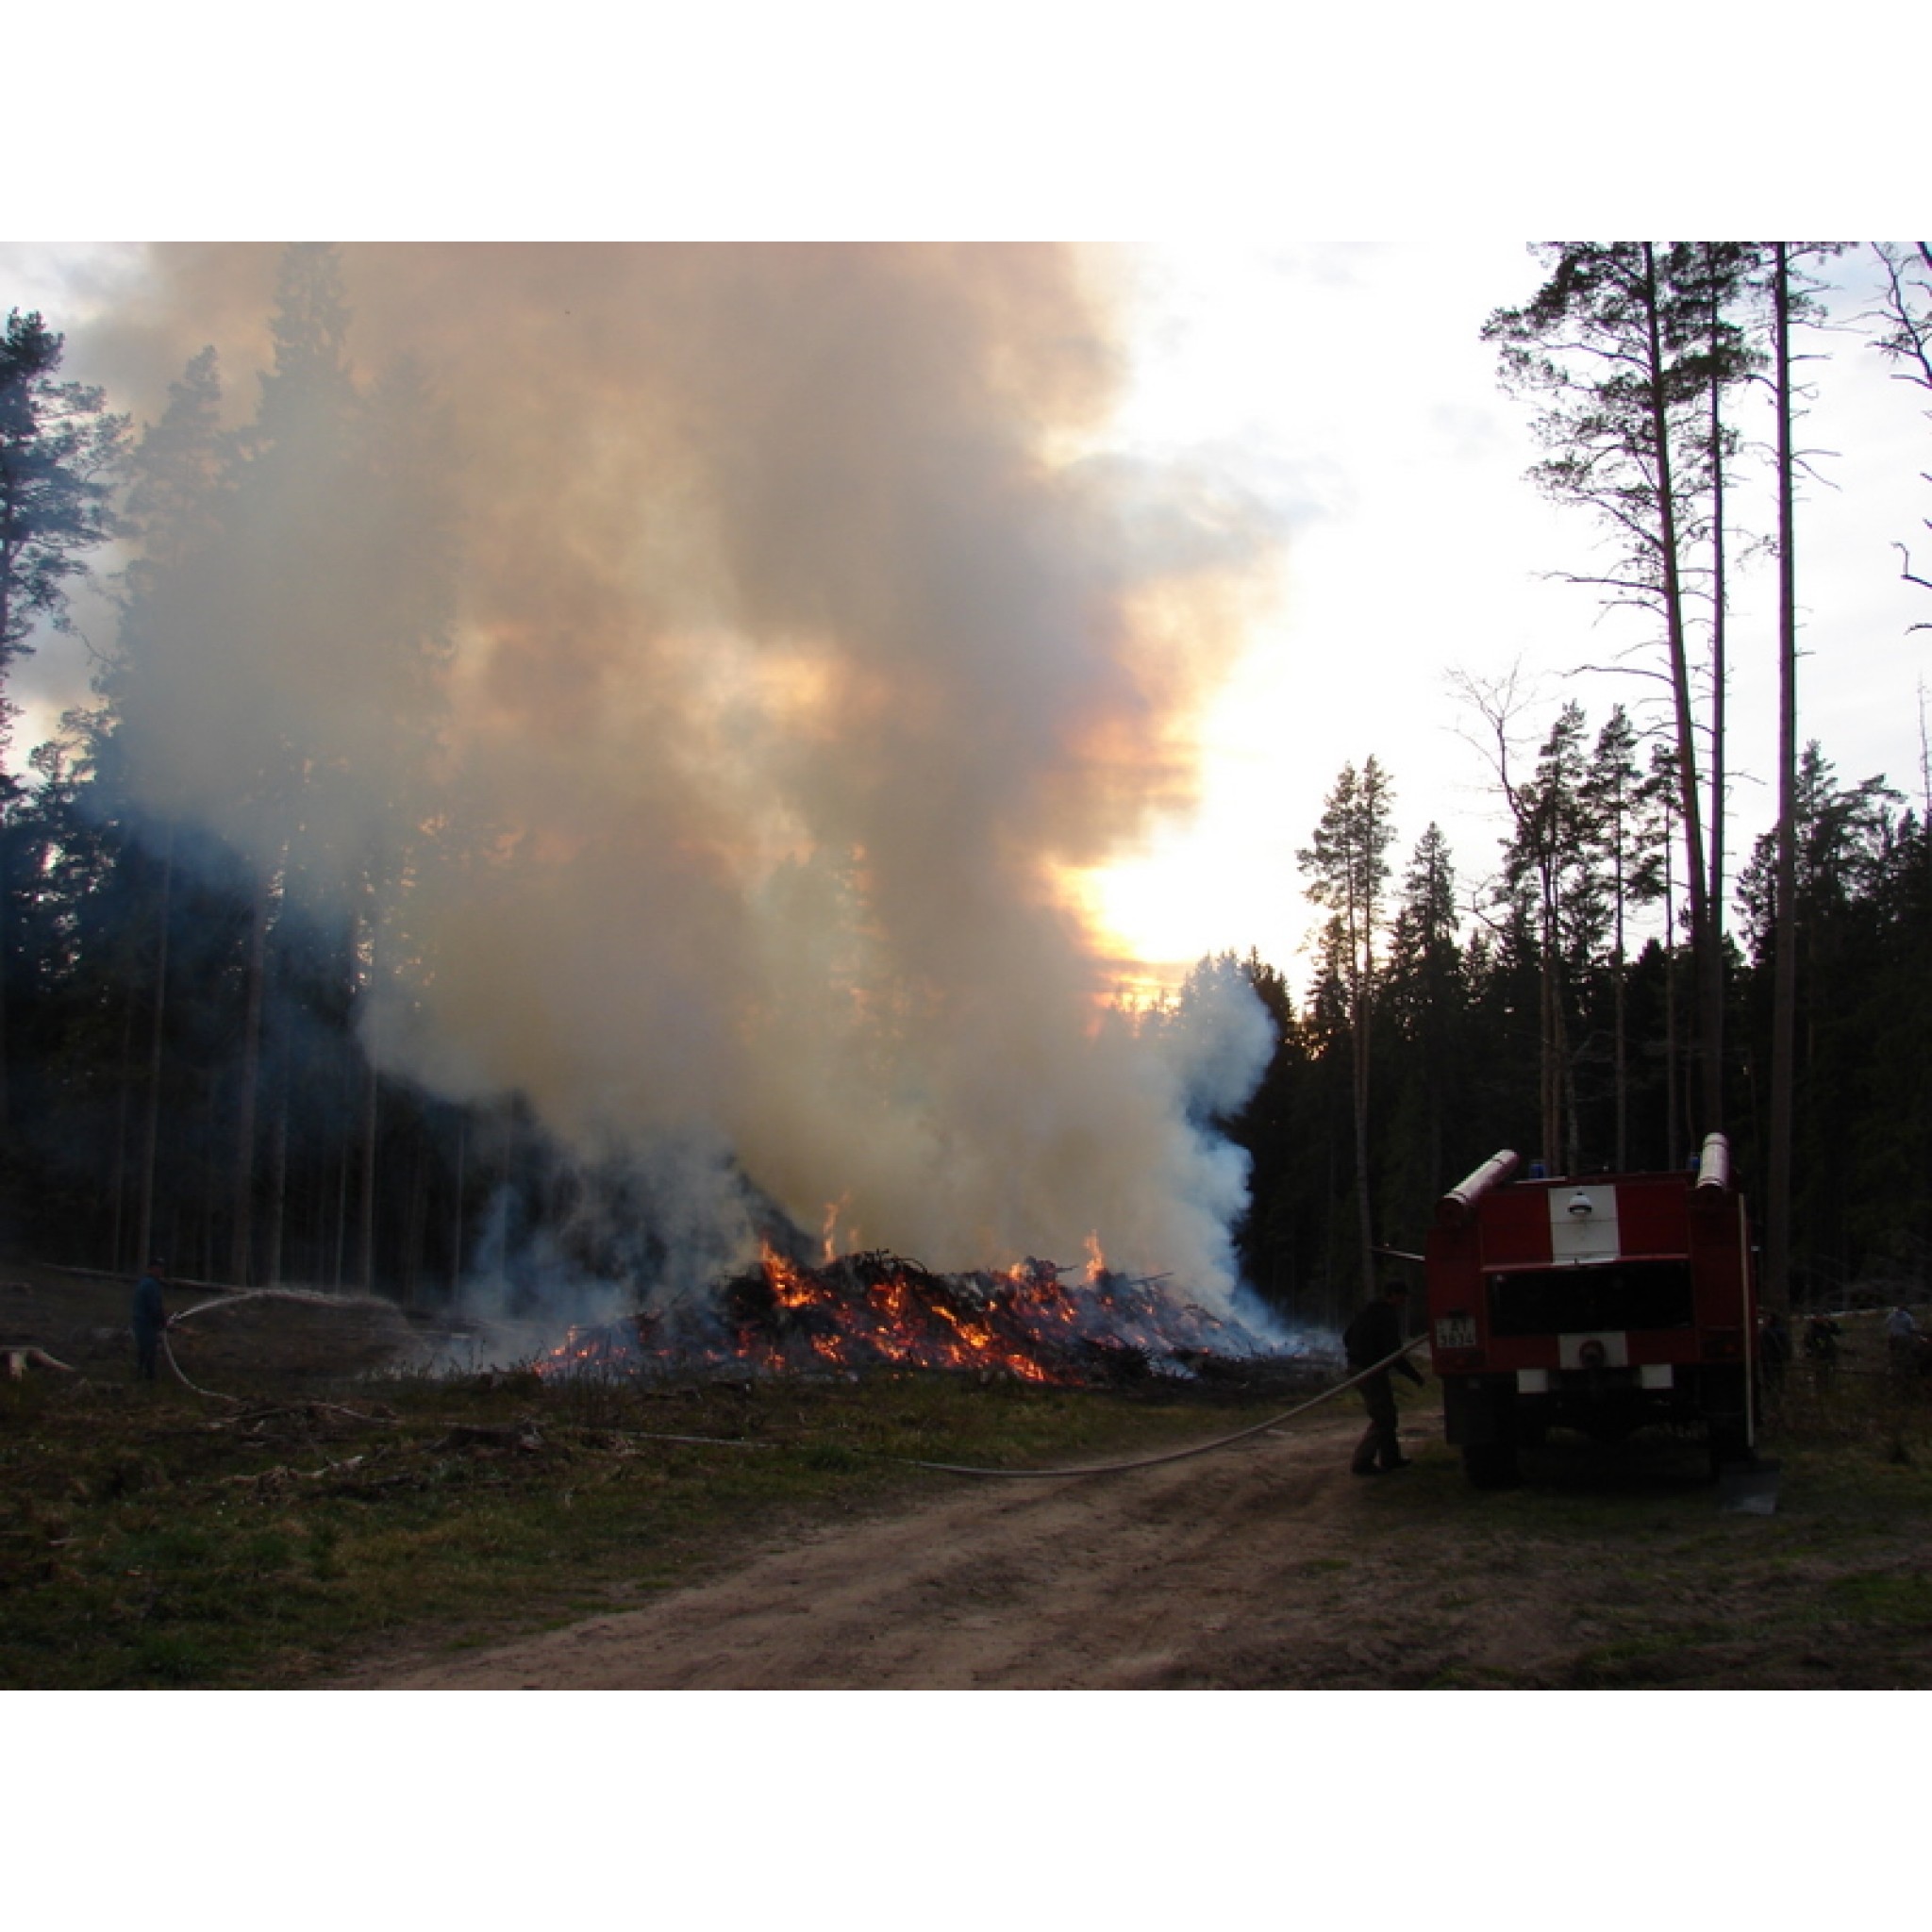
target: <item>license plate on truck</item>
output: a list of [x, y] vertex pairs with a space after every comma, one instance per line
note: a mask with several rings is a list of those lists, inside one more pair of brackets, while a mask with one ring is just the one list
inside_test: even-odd
[[1476, 1326], [1474, 1317], [1466, 1314], [1451, 1314], [1439, 1317], [1435, 1324], [1435, 1345], [1440, 1350], [1472, 1349], [1476, 1345]]

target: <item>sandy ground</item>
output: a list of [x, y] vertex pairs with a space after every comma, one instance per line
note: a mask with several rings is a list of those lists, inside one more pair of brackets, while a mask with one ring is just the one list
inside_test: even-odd
[[344, 1688], [709, 1689], [1111, 1689], [1424, 1682], [1449, 1660], [1525, 1665], [1525, 1629], [1514, 1607], [1487, 1615], [1488, 1635], [1462, 1625], [1419, 1652], [1403, 1618], [1404, 1529], [1377, 1502], [1383, 1485], [1462, 1483], [1460, 1470], [1441, 1449], [1413, 1469], [1364, 1482], [1345, 1466], [1361, 1417], [1350, 1410], [1189, 1459], [1100, 1477], [981, 1483], [905, 1512], [811, 1533], [755, 1557], [732, 1574], [634, 1609], [458, 1657], [376, 1665], [346, 1680]]

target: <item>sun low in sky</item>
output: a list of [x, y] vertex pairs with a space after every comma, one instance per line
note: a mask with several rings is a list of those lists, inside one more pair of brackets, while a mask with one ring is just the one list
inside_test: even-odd
[[[1526, 301], [1541, 278], [1526, 242], [1450, 239], [1401, 244], [1159, 247], [1139, 257], [1141, 312], [1135, 384], [1116, 427], [1135, 447], [1210, 467], [1261, 502], [1279, 539], [1276, 599], [1258, 615], [1199, 723], [1200, 800], [1083, 884], [1107, 949], [1170, 984], [1204, 953], [1254, 948], [1300, 985], [1311, 920], [1295, 860], [1341, 767], [1374, 756], [1394, 782], [1398, 870], [1431, 820], [1447, 833], [1465, 894], [1494, 873], [1505, 821], [1476, 721], [1451, 690], [1452, 673], [1493, 682], [1519, 672], [1528, 725], [1540, 736], [1567, 697], [1584, 704], [1594, 727], [1622, 701], [1641, 723], [1657, 715], [1657, 651], [1642, 624], [1560, 576], [1603, 565], [1586, 513], [1542, 501], [1524, 474], [1539, 455], [1524, 406], [1502, 393], [1481, 327], [1492, 309]], [[1819, 454], [1798, 512], [1798, 581], [1804, 625], [1800, 725], [1846, 774], [1886, 773], [1909, 794], [1921, 789], [1921, 691], [1928, 672], [1924, 594], [1901, 581], [1897, 543], [1920, 531], [1928, 505], [1926, 418], [1854, 325], [1877, 295], [1872, 259], [1858, 253], [1835, 265], [1834, 332], [1807, 335], [1813, 397], [1800, 439]], [[1774, 816], [1776, 640], [1774, 564], [1761, 554], [1740, 566], [1732, 626], [1730, 848], [1742, 853]], [[1760, 451], [1746, 451], [1734, 494], [1740, 541], [1769, 527], [1768, 478]]]

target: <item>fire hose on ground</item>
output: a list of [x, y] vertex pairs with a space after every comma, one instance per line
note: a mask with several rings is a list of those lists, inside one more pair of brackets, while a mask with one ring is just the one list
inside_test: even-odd
[[[242, 1406], [244, 1398], [204, 1388], [190, 1378], [182, 1369], [168, 1341], [168, 1332], [189, 1319], [214, 1310], [226, 1310], [250, 1300], [272, 1299], [309, 1304], [338, 1311], [356, 1307], [386, 1308], [392, 1306], [375, 1297], [345, 1297], [308, 1291], [264, 1289], [225, 1295], [197, 1304], [170, 1318], [158, 1340], [174, 1376], [191, 1392], [202, 1398]], [[640, 1440], [661, 1441], [698, 1445], [746, 1448], [773, 1448], [780, 1445], [738, 1440], [631, 1431], [617, 1432]], [[318, 1402], [312, 1406], [364, 1422], [393, 1426], [395, 1417], [370, 1414], [337, 1403]]]
[[[373, 1297], [349, 1298], [299, 1290], [267, 1289], [244, 1291], [202, 1302], [168, 1319], [158, 1338], [161, 1350], [175, 1377], [190, 1391], [204, 1398], [239, 1405], [243, 1399], [198, 1386], [183, 1372], [168, 1340], [169, 1332], [184, 1322], [211, 1309], [228, 1309], [248, 1301], [269, 1299], [305, 1303], [338, 1310], [357, 1306], [389, 1307]], [[316, 1405], [367, 1423], [388, 1423], [394, 1419], [372, 1415], [332, 1402]]]
[[1277, 1416], [1220, 1438], [1183, 1449], [1112, 1463], [1049, 1469], [1016, 1470], [952, 1464], [894, 1457], [884, 1458], [910, 1466], [946, 1474], [982, 1477], [1027, 1479], [1087, 1476], [1120, 1473], [1174, 1462], [1204, 1455], [1271, 1431], [1355, 1387], [1426, 1343], [1427, 1336], [1419, 1336], [1375, 1363]]
[[[949, 1474], [997, 1479], [1059, 1479], [1117, 1474], [1175, 1462], [1208, 1454], [1274, 1430], [1356, 1387], [1426, 1343], [1427, 1336], [1418, 1336], [1377, 1361], [1282, 1413], [1223, 1437], [1177, 1450], [1108, 1463], [1041, 1469], [1008, 1469], [950, 1463], [859, 1451], [852, 1452], [906, 1466]], [[295, 1301], [339, 1309], [352, 1305], [343, 1298], [306, 1291], [268, 1289], [250, 1291], [200, 1303], [172, 1318], [160, 1337], [161, 1349], [175, 1376], [192, 1393], [209, 1399], [238, 1404], [242, 1399], [199, 1387], [181, 1369], [167, 1340], [167, 1330], [197, 1315], [257, 1299]], [[628, 1437], [694, 1445], [743, 1448], [776, 1448], [783, 1445], [731, 1439], [623, 1431]], [[394, 1418], [369, 1415], [338, 1404], [319, 1405], [366, 1422], [390, 1424]]]

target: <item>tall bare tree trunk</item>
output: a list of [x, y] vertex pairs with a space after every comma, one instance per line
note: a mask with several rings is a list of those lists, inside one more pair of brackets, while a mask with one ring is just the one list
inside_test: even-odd
[[1620, 827], [1614, 874], [1613, 977], [1613, 1012], [1614, 1167], [1619, 1174], [1628, 1170], [1628, 1118], [1629, 1082], [1627, 1059], [1625, 889], [1623, 835]]
[[[1723, 936], [1725, 856], [1727, 664], [1727, 588], [1724, 517], [1725, 501], [1721, 386], [1713, 380], [1710, 392], [1709, 456], [1712, 482], [1712, 602], [1709, 875], [1708, 890], [1713, 1011], [1709, 1018], [1715, 1029], [1708, 1047], [1717, 1066], [1706, 1099], [1722, 1107], [1724, 1028]], [[1706, 1123], [1707, 1130], [1724, 1128], [1722, 1113], [1713, 1113]], [[1715, 344], [1717, 308], [1713, 297], [1712, 330]]]
[[1763, 1291], [1768, 1307], [1788, 1313], [1790, 1304], [1790, 1212], [1794, 1085], [1796, 950], [1796, 629], [1791, 377], [1790, 343], [1790, 267], [1786, 243], [1774, 244], [1774, 291], [1779, 553], [1779, 812], [1776, 845], [1771, 1117]]
[[[344, 1285], [348, 1264], [348, 1232], [349, 1181], [352, 1151], [345, 1131], [339, 1128], [337, 1135], [336, 1191], [333, 1245], [333, 1286], [339, 1292]], [[355, 1089], [355, 1066], [349, 1052], [349, 1042], [341, 1042], [341, 1098], [339, 1119], [346, 1121]]]
[[1664, 966], [1665, 1021], [1666, 1164], [1674, 1169], [1682, 1165], [1684, 1155], [1680, 1126], [1678, 1083], [1679, 1028], [1677, 995], [1677, 925], [1674, 867], [1674, 844], [1667, 836], [1664, 844], [1665, 879], [1664, 884], [1665, 937]]
[[284, 1277], [284, 1250], [287, 1221], [288, 1168], [288, 1142], [290, 1083], [289, 1050], [286, 1041], [280, 1044], [275, 1059], [275, 1088], [270, 1217], [264, 1270], [269, 1286], [280, 1286]]
[[258, 1093], [259, 1079], [264, 974], [270, 891], [267, 879], [258, 879], [254, 895], [245, 1000], [231, 1220], [232, 1238], [229, 1266], [231, 1279], [243, 1287], [253, 1278], [253, 1212], [255, 1189]]
[[1723, 964], [1716, 908], [1711, 905], [1699, 791], [1693, 701], [1685, 623], [1677, 508], [1665, 390], [1666, 361], [1662, 338], [1661, 299], [1653, 243], [1643, 243], [1652, 446], [1655, 459], [1664, 608], [1672, 689], [1696, 993], [1698, 1084], [1704, 1132], [1723, 1124]]
[[159, 1125], [162, 1054], [166, 1011], [173, 861], [175, 831], [171, 821], [164, 850], [158, 922], [158, 941], [148, 1053], [148, 1075], [136, 1257], [142, 1264], [152, 1256], [154, 1247], [156, 1176]]
[[1557, 1034], [1558, 996], [1550, 911], [1545, 902], [1540, 978], [1540, 1108], [1541, 1151], [1553, 1173], [1557, 1171], [1562, 1146], [1560, 1077]]
[[361, 1161], [359, 1213], [360, 1285], [365, 1292], [374, 1292], [375, 1277], [375, 1204], [379, 1090], [377, 1072], [373, 1062], [366, 1062], [362, 1089]]
[[[9, 1055], [7, 1021], [9, 978], [8, 968], [9, 916], [8, 812], [11, 790], [4, 771], [0, 769], [0, 1141], [7, 1135], [10, 1115], [8, 1070]], [[0, 623], [4, 623], [4, 605], [0, 605]]]
[[127, 1187], [128, 1145], [133, 1091], [136, 1079], [134, 1054], [136, 994], [130, 984], [124, 998], [111, 1196], [109, 1267], [117, 1271], [127, 1264], [124, 1246]]
[[401, 1298], [405, 1307], [415, 1307], [428, 1212], [429, 1163], [424, 1137], [420, 1133], [415, 1136], [411, 1154], [409, 1191], [400, 1274]]
[[337, 1194], [333, 1232], [332, 1287], [339, 1292], [345, 1282], [347, 1237], [349, 1151], [345, 1144], [339, 1148], [337, 1167]]
[[466, 1107], [458, 1115], [455, 1166], [454, 1205], [450, 1243], [450, 1294], [453, 1303], [459, 1292], [462, 1278], [464, 1223], [464, 1201], [468, 1111]]
[[[379, 1115], [379, 1081], [374, 1059], [365, 1057], [362, 1088], [361, 1168], [359, 1252], [361, 1286], [365, 1293], [374, 1291], [375, 1277], [375, 1207]], [[368, 939], [368, 984], [374, 986], [379, 965], [380, 929], [378, 922], [371, 919]]]
[[1375, 1288], [1375, 1265], [1373, 1203], [1371, 1199], [1368, 1129], [1370, 1096], [1369, 1085], [1370, 991], [1366, 975], [1357, 998], [1357, 1013], [1354, 1033], [1354, 1132], [1358, 1208], [1358, 1224], [1362, 1291], [1365, 1297], [1373, 1297]]

